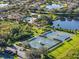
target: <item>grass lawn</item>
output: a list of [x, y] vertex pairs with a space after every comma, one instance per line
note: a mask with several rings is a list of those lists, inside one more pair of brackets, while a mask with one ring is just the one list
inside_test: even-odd
[[15, 54], [14, 59], [18, 59], [18, 55], [17, 57]]
[[63, 42], [65, 43], [63, 44], [62, 45], [51, 52], [47, 54], [50, 56], [50, 55], [56, 57], [56, 59], [60, 59], [66, 55], [67, 55], [67, 54], [70, 50], [74, 48], [74, 45], [76, 47], [79, 43], [79, 38], [78, 40], [79, 36], [78, 37], [77, 35], [73, 37], [71, 41], [67, 42], [68, 41]]
[[5, 2], [1, 1], [0, 0], [0, 4], [5, 4]]
[[41, 7], [42, 8], [43, 8], [47, 5], [43, 4], [39, 6]]

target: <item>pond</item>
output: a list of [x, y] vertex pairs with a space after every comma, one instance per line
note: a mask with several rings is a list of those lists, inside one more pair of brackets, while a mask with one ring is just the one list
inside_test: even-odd
[[71, 30], [79, 30], [79, 21], [77, 20], [78, 21], [74, 20], [71, 21], [67, 20], [64, 21], [58, 20], [54, 21], [53, 20], [53, 24], [52, 27], [57, 28], [59, 28]]

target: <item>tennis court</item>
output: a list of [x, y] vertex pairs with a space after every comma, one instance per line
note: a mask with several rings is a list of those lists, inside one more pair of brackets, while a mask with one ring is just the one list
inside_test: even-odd
[[68, 33], [57, 31], [50, 31], [43, 34], [43, 35], [32, 38], [30, 40], [28, 44], [29, 44], [31, 48], [37, 48], [35, 49], [44, 48], [42, 47], [49, 49], [55, 47], [59, 46], [58, 45], [66, 40], [70, 40], [70, 39], [72, 36], [73, 35]]
[[38, 38], [34, 39], [30, 42], [29, 43], [32, 48], [37, 48], [38, 49], [44, 47], [48, 49], [58, 44], [59, 43], [61, 42], [53, 39], [52, 40], [47, 38], [41, 37], [36, 37]]

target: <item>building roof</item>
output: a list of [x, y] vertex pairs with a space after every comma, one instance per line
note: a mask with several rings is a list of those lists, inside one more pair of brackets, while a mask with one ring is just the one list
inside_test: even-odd
[[9, 10], [0, 10], [0, 12], [7, 12]]
[[53, 9], [62, 8], [63, 6], [64, 5], [55, 4], [51, 4], [53, 5], [48, 5], [45, 7], [49, 10]]
[[13, 51], [11, 52], [16, 53], [16, 48], [14, 47], [7, 47], [6, 50]]
[[8, 16], [9, 19], [14, 19], [18, 20], [21, 19], [22, 15], [18, 13], [13, 13], [9, 15]]
[[8, 4], [0, 4], [0, 7], [4, 7], [8, 6]]
[[7, 17], [7, 15], [0, 15], [0, 19], [2, 17]]
[[23, 20], [25, 23], [27, 21], [28, 23], [32, 23], [38, 18], [32, 17], [24, 17]]

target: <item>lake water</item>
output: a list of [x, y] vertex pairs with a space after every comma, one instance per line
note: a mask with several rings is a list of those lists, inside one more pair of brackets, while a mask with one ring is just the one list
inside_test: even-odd
[[53, 20], [53, 24], [52, 27], [59, 28], [67, 29], [72, 30], [77, 30], [75, 29], [79, 30], [79, 21], [73, 20], [72, 21], [66, 20], [64, 21], [58, 20], [54, 21]]

